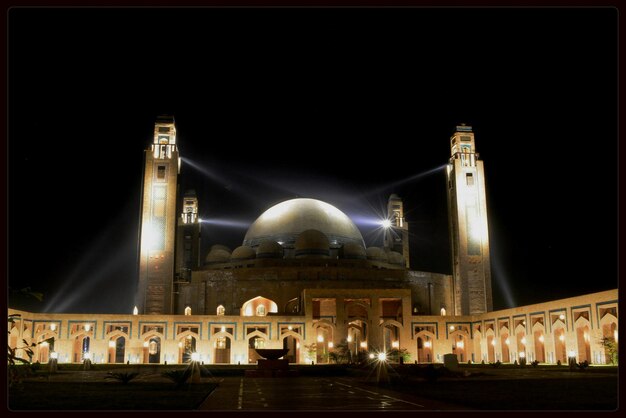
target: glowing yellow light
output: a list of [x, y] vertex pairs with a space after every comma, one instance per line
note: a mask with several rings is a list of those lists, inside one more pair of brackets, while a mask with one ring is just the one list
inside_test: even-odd
[[318, 335], [317, 340], [318, 342], [322, 342], [324, 341], [324, 337], [322, 335]]
[[521, 342], [522, 344], [526, 344], [526, 338], [524, 337], [522, 337]]
[[587, 341], [589, 340], [589, 335], [586, 333], [584, 333], [584, 340]]
[[505, 344], [508, 345], [510, 344], [510, 340], [508, 338], [505, 340]]
[[58, 359], [58, 353], [53, 351], [53, 352], [50, 353], [50, 357], [53, 359]]
[[465, 346], [464, 345], [463, 341], [460, 341], [457, 343], [457, 347], [461, 349]]
[[290, 325], [288, 327], [289, 332], [290, 331], [294, 328]]
[[51, 323], [50, 326], [50, 330], [55, 331], [56, 329], [56, 325], [55, 323]]
[[332, 342], [328, 342], [328, 346], [329, 348], [333, 348], [334, 347], [334, 343]]
[[300, 348], [300, 344], [298, 341], [296, 344], [296, 348], [299, 349]]
[[519, 355], [519, 357], [523, 359], [524, 357], [525, 359], [525, 352], [520, 352]]
[[360, 343], [360, 347], [365, 349], [366, 347], [367, 349], [367, 342], [364, 341]]
[[393, 348], [399, 348], [399, 341], [393, 341], [391, 345], [392, 345]]
[[543, 343], [544, 341], [544, 336], [542, 335], [540, 336], [539, 336], [538, 340]]
[[618, 342], [618, 332], [616, 329], [614, 332], [614, 338], [615, 342]]
[[559, 317], [560, 320], [564, 320], [565, 319], [565, 315], [564, 314], [560, 314]]
[[226, 331], [226, 327], [224, 326], [221, 327], [221, 332], [225, 332]]
[[189, 340], [193, 339], [192, 338], [191, 334], [190, 336], [189, 334], [186, 338]]
[[381, 352], [377, 354], [379, 355], [377, 356], [379, 361], [386, 361], [386, 354], [385, 352]]
[[426, 341], [424, 344], [424, 345], [426, 348], [430, 348], [431, 347], [431, 343], [430, 341]]
[[133, 315], [138, 315], [138, 309], [136, 305], [133, 310]]
[[195, 352], [191, 354], [191, 360], [194, 361], [199, 361], [200, 359], [200, 354], [196, 352]]
[[496, 345], [496, 341], [494, 340], [492, 340], [491, 343], [492, 346], [495, 346]]
[[90, 324], [85, 324], [84, 326], [84, 330], [88, 332], [89, 332], [91, 328]]
[[452, 331], [454, 331], [455, 327], [452, 325], [448, 328]]
[[43, 341], [41, 344], [42, 347], [48, 347], [49, 343], [47, 341]]
[[116, 346], [116, 342], [112, 340], [111, 339], [108, 343], [109, 348], [115, 348]]
[[570, 350], [569, 353], [569, 357], [574, 357], [576, 356], [576, 352], [574, 350]]
[[386, 219], [385, 219], [381, 221], [381, 226], [382, 224], [383, 228], [390, 228], [392, 224], [390, 220]]
[[[147, 348], [149, 346], [149, 342], [148, 341], [144, 341], [143, 346], [143, 347]], [[181, 344], [180, 342], [179, 345]]]
[[347, 337], [347, 342], [352, 342], [352, 338], [349, 334]]
[[559, 338], [560, 341], [564, 341], [565, 338], [564, 335], [560, 335]]
[[376, 357], [374, 353], [370, 353], [369, 356], [370, 359], [374, 359]]
[[83, 356], [84, 359], [87, 360], [91, 360], [91, 353], [89, 352], [85, 352]]

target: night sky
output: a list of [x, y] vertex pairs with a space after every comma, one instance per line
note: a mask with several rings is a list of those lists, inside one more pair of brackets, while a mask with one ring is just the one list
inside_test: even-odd
[[248, 224], [273, 204], [295, 197], [321, 198], [354, 218], [368, 245], [382, 245], [382, 238], [366, 222], [381, 216], [390, 192], [402, 196], [411, 233], [412, 269], [451, 274], [444, 165], [450, 156], [449, 139], [458, 123], [474, 126], [477, 150], [485, 164], [495, 310], [617, 288], [617, 11], [612, 9], [404, 9], [146, 9], [12, 9], [9, 13], [8, 272], [9, 291], [29, 287], [44, 294], [44, 302], [16, 300], [12, 306], [50, 312], [130, 313], [137, 280], [137, 242], [143, 151], [151, 144], [155, 119], [160, 114], [175, 115], [179, 153], [202, 170], [184, 162], [180, 179], [181, 190], [196, 189], [202, 218], [213, 221], [202, 228], [206, 249], [212, 244], [241, 245]]

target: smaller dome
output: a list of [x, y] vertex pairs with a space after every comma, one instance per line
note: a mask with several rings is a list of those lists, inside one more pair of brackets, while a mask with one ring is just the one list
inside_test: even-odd
[[230, 259], [230, 252], [223, 250], [225, 249], [215, 248], [216, 249], [211, 249], [206, 258], [205, 263], [217, 263], [228, 262]]
[[388, 257], [384, 250], [382, 248], [378, 247], [368, 247], [366, 250], [366, 255], [368, 260], [377, 261], [387, 262], [388, 261]]
[[209, 252], [210, 252], [214, 250], [223, 250], [229, 253], [229, 254], [232, 252], [230, 248], [224, 245], [218, 244], [214, 244], [216, 245], [212, 245]]
[[354, 243], [346, 243], [342, 248], [341, 252], [342, 256], [341, 257], [345, 259], [366, 259], [366, 250], [361, 245]]
[[233, 261], [245, 260], [250, 259], [254, 259], [256, 256], [256, 252], [251, 247], [247, 246], [239, 246], [234, 250], [230, 256], [230, 259]]
[[259, 258], [283, 258], [283, 247], [275, 241], [270, 240], [266, 240], [261, 242], [257, 248], [256, 257]]
[[405, 263], [404, 256], [398, 252], [392, 251], [391, 251], [387, 254], [388, 256], [388, 262], [391, 264], [401, 265], [405, 265]]
[[304, 231], [299, 234], [295, 242], [295, 255], [297, 258], [304, 257], [315, 257], [317, 258], [322, 257], [324, 258], [329, 256], [329, 251], [330, 243], [328, 237], [321, 231], [314, 229], [310, 229]]

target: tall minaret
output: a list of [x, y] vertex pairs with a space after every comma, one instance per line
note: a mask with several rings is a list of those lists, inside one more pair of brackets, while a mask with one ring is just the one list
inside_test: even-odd
[[155, 124], [154, 137], [151, 147], [145, 151], [144, 177], [142, 191], [141, 222], [140, 226], [139, 279], [136, 303], [140, 314], [166, 314], [172, 312], [172, 300], [175, 260], [175, 239], [177, 210], [177, 182], [180, 169], [180, 162], [176, 142], [176, 130], [173, 116], [159, 116]]
[[388, 249], [402, 254], [405, 260], [406, 269], [410, 268], [409, 257], [409, 247], [408, 224], [405, 220], [404, 216], [403, 203], [400, 197], [397, 194], [393, 194], [389, 197], [387, 209], [387, 218], [391, 223], [390, 227], [385, 229], [384, 236], [384, 247]]
[[451, 138], [451, 157], [447, 167], [449, 226], [451, 236], [455, 305], [455, 315], [470, 315], [493, 311], [489, 249], [488, 226], [483, 162], [479, 160], [475, 148], [474, 134], [470, 126], [461, 125], [456, 127], [456, 131]]

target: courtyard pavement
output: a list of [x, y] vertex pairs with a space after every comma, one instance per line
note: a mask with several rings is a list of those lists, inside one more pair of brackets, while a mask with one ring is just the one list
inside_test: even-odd
[[354, 411], [391, 410], [468, 410], [468, 407], [455, 405], [433, 400], [420, 398], [371, 385], [367, 385], [357, 379], [340, 377], [259, 378], [226, 377], [198, 408], [200, 410], [232, 411], [243, 410], [267, 411], [276, 410], [290, 410], [309, 411], [332, 410]]

